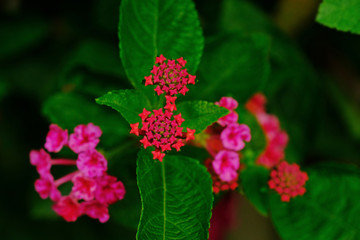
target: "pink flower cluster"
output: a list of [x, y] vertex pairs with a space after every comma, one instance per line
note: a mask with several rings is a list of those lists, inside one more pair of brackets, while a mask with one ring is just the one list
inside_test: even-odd
[[273, 115], [266, 113], [265, 105], [266, 103], [266, 99], [264, 95], [260, 93], [257, 93], [247, 102], [245, 106], [248, 111], [255, 115], [265, 134], [267, 142], [266, 148], [257, 160], [257, 164], [261, 165], [269, 169], [270, 169], [277, 165], [284, 157], [284, 152], [288, 142], [288, 136], [285, 131], [281, 130], [279, 121], [277, 117]]
[[248, 126], [244, 124], [237, 124], [238, 116], [235, 110], [238, 106], [238, 104], [236, 100], [230, 97], [223, 97], [216, 104], [227, 109], [231, 112], [218, 120], [218, 122], [207, 128], [206, 132], [210, 135], [206, 140], [206, 148], [213, 158], [206, 160], [205, 164], [212, 176], [213, 182], [213, 191], [216, 193], [230, 189], [235, 189], [238, 185], [237, 181], [240, 168], [240, 157], [239, 153], [245, 146], [245, 142], [249, 142], [251, 139], [250, 130]]
[[268, 182], [270, 189], [274, 189], [277, 193], [281, 195], [281, 200], [284, 202], [289, 202], [291, 198], [293, 198], [299, 195], [302, 196], [306, 191], [304, 186], [307, 180], [308, 180], [308, 176], [306, 172], [300, 171], [299, 165], [295, 164], [296, 163], [290, 164], [285, 161], [282, 161], [278, 166], [271, 171], [270, 175], [271, 179]]
[[184, 140], [186, 141], [193, 140], [195, 131], [191, 129], [187, 128], [187, 132], [183, 132], [183, 127], [180, 126], [185, 120], [181, 117], [181, 113], [173, 116], [173, 112], [166, 110], [163, 113], [163, 109], [153, 110], [153, 113], [152, 113], [144, 108], [142, 113], [138, 115], [142, 118], [142, 126], [143, 127], [139, 128], [139, 123], [131, 124], [130, 123], [131, 129], [130, 133], [134, 134], [138, 136], [140, 135], [144, 136], [140, 141], [143, 145], [145, 149], [151, 146], [155, 146], [155, 150], [151, 152], [153, 153], [153, 158], [162, 161], [166, 151], [170, 151], [173, 148], [179, 151], [182, 146], [184, 146]]
[[[60, 127], [52, 123], [46, 138], [45, 149], [49, 152], [55, 153], [60, 151], [64, 146], [68, 146], [72, 151], [78, 155], [77, 160], [65, 159], [52, 159], [50, 155], [43, 149], [30, 151], [30, 163], [35, 166], [40, 176], [35, 182], [35, 189], [43, 199], [49, 198], [54, 201], [53, 210], [67, 221], [76, 221], [78, 217], [85, 214], [92, 218], [97, 219], [101, 222], [106, 222], [109, 218], [108, 206], [122, 199], [125, 194], [125, 189], [123, 183], [113, 176], [107, 175], [107, 161], [103, 155], [95, 149], [102, 133], [101, 129], [90, 122], [88, 125], [79, 125], [75, 128], [73, 133], [68, 138], [68, 131], [60, 128]], [[77, 170], [55, 180], [50, 170], [53, 165], [59, 165], [76, 166]], [[73, 186], [71, 192], [64, 197], [58, 188], [66, 182], [72, 182]]]
[[176, 60], [167, 60], [162, 54], [158, 57], [156, 57], [155, 64], [151, 71], [151, 75], [145, 77], [145, 86], [150, 85], [157, 85], [154, 91], [159, 95], [164, 93], [169, 96], [172, 96], [180, 93], [184, 95], [190, 90], [187, 88], [187, 84], [195, 84], [195, 80], [196, 76], [190, 75], [184, 67], [185, 67], [187, 61], [181, 57]]

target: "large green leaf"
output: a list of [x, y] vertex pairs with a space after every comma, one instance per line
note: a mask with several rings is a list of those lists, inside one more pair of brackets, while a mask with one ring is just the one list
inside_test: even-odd
[[272, 194], [270, 200], [270, 207], [271, 217], [282, 239], [287, 240], [297, 239], [302, 240], [314, 239], [319, 240], [327, 240], [331, 239], [342, 240], [355, 240], [360, 239], [360, 222], [359, 218], [360, 208], [359, 200], [360, 190], [360, 175], [359, 171], [353, 171], [349, 168], [345, 169], [338, 165], [334, 165], [330, 167], [319, 166], [307, 170], [309, 176], [309, 180], [306, 184], [307, 191], [304, 196], [294, 198], [288, 203], [282, 203], [278, 194]]
[[157, 160], [153, 160], [150, 152], [146, 150], [141, 150], [138, 157], [137, 174], [137, 178], [143, 207], [137, 235], [137, 239], [146, 240], [171, 239], [182, 239], [187, 240], [191, 239], [202, 240], [208, 239], [208, 231], [213, 199], [212, 188], [212, 181], [205, 167], [201, 165], [197, 160], [181, 156], [165, 156], [163, 163]]
[[43, 105], [43, 113], [52, 123], [56, 123], [63, 128], [67, 129], [71, 132], [74, 127], [79, 124], [86, 124], [91, 122], [99, 126], [103, 132], [102, 143], [106, 143], [111, 146], [128, 136], [128, 133], [130, 129], [124, 120], [117, 114], [107, 110], [93, 102], [79, 95], [72, 93], [67, 94], [63, 93], [52, 95]]
[[319, 11], [316, 18], [316, 21], [328, 27], [347, 32], [348, 31], [355, 33], [360, 34], [360, 13], [359, 15], [360, 9], [360, 2], [357, 0], [324, 0], [319, 7]]
[[267, 211], [268, 189], [268, 184], [267, 184], [269, 177], [269, 170], [268, 170], [261, 166], [250, 166], [241, 171], [240, 176], [243, 190], [246, 196], [249, 200], [262, 215], [267, 215], [268, 209]]
[[197, 93], [197, 97], [212, 100], [216, 100], [225, 95], [232, 94], [241, 102], [243, 102], [257, 91], [261, 90], [268, 78], [270, 69], [269, 59], [270, 39], [264, 34], [255, 34], [248, 36], [244, 36], [236, 34], [224, 35], [206, 43], [203, 60], [199, 67], [199, 82], [196, 87], [202, 90]]
[[119, 32], [120, 44], [120, 55], [125, 69], [130, 80], [134, 87], [140, 87], [145, 76], [149, 75], [156, 57], [162, 54], [168, 58], [174, 58], [184, 57], [188, 62], [186, 66], [190, 73], [195, 74], [203, 49], [203, 38], [197, 13], [194, 4], [191, 0], [123, 0], [121, 5], [120, 14]]
[[135, 123], [141, 121], [139, 115], [145, 107], [147, 110], [151, 110], [151, 104], [148, 100], [144, 95], [144, 94], [136, 90], [118, 90], [107, 93], [103, 96], [96, 99], [96, 103], [109, 106], [121, 113], [122, 116], [130, 123]]
[[205, 101], [185, 101], [180, 103], [177, 107], [177, 112], [180, 113], [185, 120], [181, 125], [184, 129], [188, 128], [195, 129], [197, 134], [199, 133], [215, 122], [221, 117], [222, 117], [229, 113], [227, 109], [218, 106], [212, 103]]

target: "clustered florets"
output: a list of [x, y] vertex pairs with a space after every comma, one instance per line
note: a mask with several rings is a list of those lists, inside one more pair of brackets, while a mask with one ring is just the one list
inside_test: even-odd
[[154, 91], [159, 95], [164, 93], [168, 96], [172, 96], [179, 93], [184, 95], [190, 90], [187, 88], [187, 84], [195, 84], [195, 80], [196, 76], [190, 75], [184, 68], [187, 62], [183, 57], [179, 58], [175, 60], [167, 60], [161, 53], [160, 57], [157, 57], [154, 65], [151, 71], [151, 75], [145, 77], [145, 86], [150, 85], [157, 85]]
[[234, 190], [238, 185], [237, 181], [240, 168], [240, 156], [238, 151], [242, 150], [245, 146], [245, 142], [249, 142], [251, 138], [250, 130], [248, 126], [244, 124], [238, 124], [238, 114], [234, 111], [238, 106], [238, 102], [234, 99], [230, 97], [223, 97], [215, 104], [228, 109], [230, 113], [219, 119], [216, 123], [209, 127], [208, 127], [206, 131], [209, 135], [206, 141], [206, 148], [213, 158], [209, 158], [204, 162], [213, 179], [213, 189], [214, 193], [218, 193], [220, 191], [224, 191], [229, 189]]
[[145, 86], [150, 85], [158, 85], [154, 90], [158, 95], [165, 93], [166, 105], [162, 108], [153, 111], [153, 113], [144, 108], [142, 113], [138, 114], [142, 120], [141, 124], [141, 128], [139, 128], [140, 122], [136, 123], [130, 124], [131, 129], [130, 133], [143, 136], [143, 138], [139, 141], [143, 144], [144, 148], [154, 146], [156, 150], [152, 151], [153, 159], [163, 160], [166, 151], [170, 151], [173, 148], [179, 151], [182, 146], [184, 146], [184, 141], [186, 142], [194, 139], [195, 130], [187, 128], [185, 133], [181, 124], [186, 120], [182, 118], [181, 113], [174, 115], [173, 112], [177, 110], [175, 102], [177, 98], [175, 95], [180, 93], [184, 95], [189, 89], [185, 86], [188, 84], [195, 84], [195, 76], [188, 74], [186, 69], [183, 69], [187, 62], [181, 57], [176, 60], [168, 60], [161, 54], [156, 60], [150, 75], [145, 77]]
[[290, 164], [284, 160], [285, 150], [288, 140], [288, 136], [285, 131], [281, 130], [279, 121], [277, 117], [267, 113], [265, 108], [266, 100], [265, 96], [260, 93], [256, 93], [245, 105], [248, 111], [255, 115], [264, 132], [267, 142], [265, 150], [257, 159], [256, 163], [265, 167], [271, 169], [270, 178], [271, 178], [268, 182], [269, 187], [279, 193], [282, 201], [289, 202], [291, 198], [303, 195], [306, 191], [305, 184], [308, 179], [308, 176], [306, 172], [301, 172], [298, 164]]
[[300, 171], [300, 166], [294, 163], [290, 164], [285, 161], [283, 161], [273, 169], [270, 174], [271, 179], [268, 182], [270, 189], [274, 189], [281, 197], [281, 200], [285, 202], [289, 202], [291, 198], [298, 196], [302, 196], [307, 190], [303, 187], [308, 179], [307, 173]]
[[[78, 154], [77, 160], [65, 159], [52, 159], [50, 155], [43, 149], [30, 151], [30, 161], [32, 165], [36, 166], [40, 178], [35, 181], [35, 189], [43, 199], [49, 198], [54, 201], [53, 210], [67, 221], [75, 221], [80, 216], [84, 214], [92, 218], [99, 219], [100, 222], [105, 222], [109, 219], [108, 206], [122, 199], [125, 194], [125, 189], [123, 183], [113, 176], [107, 175], [107, 161], [103, 155], [95, 149], [102, 133], [99, 127], [90, 123], [86, 125], [79, 125], [74, 129], [74, 133], [68, 137], [68, 131], [62, 129], [55, 124], [51, 124], [46, 138], [45, 149], [49, 152], [55, 153], [60, 151], [64, 146], [68, 146], [73, 152]], [[50, 170], [53, 165], [63, 165], [76, 166], [77, 170], [55, 180]], [[63, 196], [58, 187], [67, 182], [72, 182], [73, 186], [71, 191], [67, 196]]]

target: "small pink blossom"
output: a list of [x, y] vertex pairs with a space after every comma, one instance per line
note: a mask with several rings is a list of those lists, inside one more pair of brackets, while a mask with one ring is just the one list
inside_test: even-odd
[[107, 175], [102, 176], [104, 177], [98, 178], [97, 183], [98, 185], [96, 191], [96, 198], [100, 203], [107, 204], [112, 204], [124, 198], [125, 192], [126, 194], [125, 188], [122, 182], [121, 181], [117, 181], [117, 178], [113, 176]]
[[233, 110], [237, 108], [238, 107], [238, 103], [234, 98], [230, 97], [222, 97], [219, 102], [214, 103], [229, 110]]
[[102, 223], [104, 223], [108, 221], [110, 217], [109, 214], [108, 210], [108, 206], [105, 204], [100, 203], [99, 201], [93, 200], [91, 201], [90, 201], [82, 203], [83, 209], [85, 214], [92, 218], [97, 219]]
[[225, 150], [221, 150], [215, 157], [213, 162], [212, 163], [213, 168], [215, 172], [219, 175], [220, 179], [223, 181], [229, 182], [233, 180], [238, 177], [237, 171], [239, 168], [240, 164], [239, 157], [238, 153], [231, 151]]
[[235, 190], [238, 186], [237, 179], [238, 181], [238, 174], [235, 175], [237, 176], [233, 178], [233, 180], [228, 182], [221, 179], [218, 174], [214, 171], [213, 164], [213, 159], [208, 159], [205, 161], [205, 165], [211, 176], [213, 183], [213, 191], [216, 195], [217, 194], [221, 191], [231, 190]]
[[270, 174], [271, 178], [268, 182], [269, 188], [274, 190], [281, 195], [281, 200], [285, 202], [289, 202], [291, 198], [293, 198], [299, 195], [302, 196], [306, 191], [304, 186], [307, 180], [308, 180], [308, 176], [306, 172], [300, 171], [300, 166], [294, 163], [290, 164], [285, 161], [283, 161], [273, 170], [272, 170]]
[[79, 216], [82, 215], [82, 208], [80, 204], [78, 203], [76, 199], [70, 196], [66, 196], [64, 197], [63, 197], [53, 205], [53, 209], [58, 215], [62, 216], [65, 220], [69, 222], [73, 222], [76, 221]]
[[107, 170], [107, 161], [103, 155], [97, 151], [95, 150], [90, 150], [85, 152], [81, 152], [78, 156], [77, 162], [76, 163], [79, 170], [83, 172], [85, 176], [91, 177], [95, 177], [102, 176]]
[[59, 152], [62, 148], [62, 147], [68, 143], [68, 131], [66, 130], [61, 129], [58, 125], [54, 124], [50, 124], [50, 129], [47, 135], [46, 139], [45, 148], [50, 152]]
[[54, 180], [52, 175], [48, 174], [47, 176], [44, 176], [36, 180], [34, 186], [35, 184], [35, 189], [39, 194], [42, 199], [46, 199], [46, 198], [50, 197], [50, 199], [55, 201], [60, 199], [61, 195], [61, 194], [54, 184]]
[[94, 193], [97, 187], [95, 180], [92, 179], [84, 176], [81, 174], [77, 174], [72, 180], [73, 184], [72, 191], [73, 195], [78, 199], [82, 199], [86, 201], [92, 200], [94, 197]]
[[245, 145], [244, 141], [249, 142], [251, 138], [250, 131], [249, 127], [247, 125], [243, 124], [239, 124], [235, 123], [235, 124], [228, 125], [221, 133], [220, 137], [222, 141], [224, 147], [228, 149], [238, 151], [244, 148], [246, 146]]
[[50, 160], [51, 162], [51, 158], [50, 155], [43, 149], [38, 150], [40, 151], [35, 150], [31, 150], [30, 155], [30, 163], [35, 166], [36, 166], [37, 170], [40, 175], [41, 176], [48, 175], [50, 171], [51, 165]]
[[90, 123], [86, 125], [83, 124], [79, 125], [74, 129], [74, 133], [70, 135], [69, 145], [72, 150], [76, 153], [78, 153], [95, 148], [99, 142], [99, 137], [101, 136], [102, 132], [100, 128], [92, 123]]
[[255, 114], [264, 113], [265, 111], [266, 97], [261, 93], [256, 93], [249, 99], [245, 105], [245, 108], [250, 112], [253, 114]]
[[231, 112], [225, 116], [220, 118], [219, 120], [218, 118], [218, 121], [219, 125], [224, 126], [231, 125], [229, 124], [237, 123], [238, 121], [238, 115], [235, 111]]

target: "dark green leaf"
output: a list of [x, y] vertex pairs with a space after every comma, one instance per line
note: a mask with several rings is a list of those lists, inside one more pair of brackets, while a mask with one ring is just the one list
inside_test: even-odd
[[360, 8], [360, 2], [357, 0], [324, 0], [319, 7], [319, 11], [316, 18], [316, 21], [328, 27], [337, 29], [338, 30], [347, 32], [349, 31], [353, 33], [360, 34], [360, 14], [359, 16]]
[[269, 177], [269, 171], [263, 167], [259, 166], [252, 166], [244, 168], [240, 175], [243, 190], [246, 196], [259, 212], [264, 215], [267, 215], [268, 209], [267, 211], [268, 189], [269, 189], [267, 184]]
[[359, 217], [360, 207], [358, 197], [360, 194], [360, 175], [358, 171], [342, 170], [341, 165], [329, 167], [319, 166], [308, 170], [309, 180], [306, 184], [307, 191], [304, 196], [294, 198], [288, 203], [281, 202], [278, 194], [271, 194], [270, 203], [270, 207], [271, 217], [282, 239], [287, 240], [297, 239], [302, 240], [314, 239], [319, 240], [339, 239], [354, 240], [360, 239], [360, 222]]
[[141, 121], [139, 114], [143, 111], [143, 107], [150, 111], [151, 107], [151, 104], [144, 95], [144, 94], [136, 90], [118, 90], [107, 93], [103, 96], [96, 99], [97, 104], [105, 105], [111, 107], [117, 111], [120, 112], [123, 117], [130, 123], [135, 123]]
[[120, 14], [119, 32], [120, 44], [120, 55], [128, 76], [133, 86], [139, 88], [142, 84], [144, 77], [149, 75], [156, 57], [162, 54], [167, 58], [171, 58], [175, 59], [183, 56], [188, 62], [186, 66], [190, 73], [195, 74], [203, 49], [203, 37], [194, 3], [190, 0], [123, 0], [121, 5]]
[[71, 94], [59, 93], [51, 97], [44, 103], [43, 110], [44, 115], [49, 119], [51, 123], [55, 123], [65, 129], [67, 129], [71, 132], [74, 127], [79, 124], [86, 124], [91, 122], [99, 126], [103, 132], [102, 143], [108, 143], [109, 146], [117, 143], [122, 139], [128, 136], [128, 133], [130, 129], [126, 123], [118, 114], [108, 111], [94, 102], [75, 94]]
[[197, 93], [197, 97], [214, 100], [226, 95], [233, 94], [242, 103], [257, 91], [261, 90], [268, 78], [270, 69], [269, 58], [270, 40], [265, 34], [256, 34], [249, 36], [243, 36], [235, 34], [223, 36], [207, 43], [205, 47], [204, 56], [199, 68], [199, 82], [197, 88], [202, 90]]
[[215, 122], [221, 117], [229, 113], [227, 109], [218, 106], [213, 103], [208, 102], [204, 101], [185, 101], [180, 103], [177, 107], [177, 112], [180, 113], [185, 120], [181, 125], [184, 129], [188, 128], [195, 129], [197, 134], [199, 133]]
[[145, 150], [141, 150], [138, 157], [137, 176], [143, 208], [137, 235], [137, 239], [146, 240], [169, 239], [182, 239], [187, 240], [191, 239], [202, 240], [208, 239], [208, 231], [213, 199], [212, 188], [212, 181], [209, 174], [204, 166], [200, 165], [198, 161], [190, 158], [179, 156], [165, 156], [163, 163], [157, 160], [153, 160], [150, 152]]

